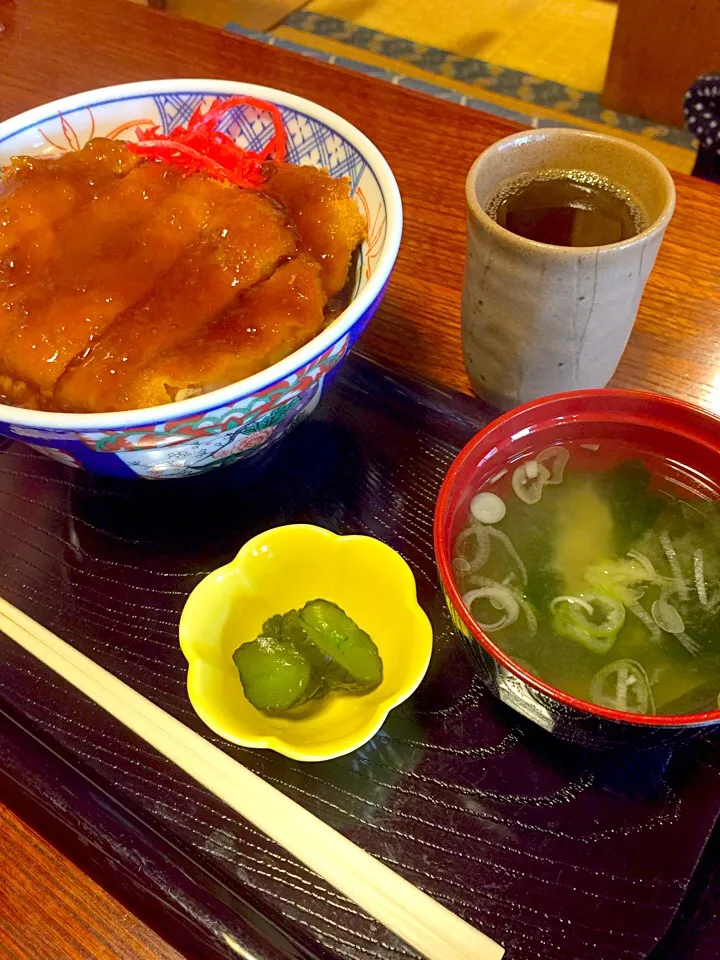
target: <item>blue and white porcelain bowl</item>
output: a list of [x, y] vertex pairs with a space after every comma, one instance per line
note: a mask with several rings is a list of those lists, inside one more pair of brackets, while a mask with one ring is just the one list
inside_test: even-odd
[[[148, 81], [98, 89], [47, 104], [0, 123], [0, 167], [14, 155], [53, 156], [82, 147], [92, 135], [135, 140], [135, 127], [156, 123], [166, 132], [187, 120], [199, 104], [241, 93], [275, 103], [282, 113], [288, 136], [288, 158], [291, 162], [324, 167], [333, 175], [349, 177], [352, 193], [368, 222], [368, 237], [361, 247], [355, 287], [349, 305], [317, 337], [282, 361], [242, 381], [198, 397], [149, 409], [99, 414], [61, 414], [0, 405], [0, 435], [22, 440], [55, 459], [98, 473], [124, 477], [169, 478], [188, 476], [256, 454], [276, 441], [317, 406], [328, 379], [365, 328], [380, 303], [397, 254], [402, 228], [402, 209], [399, 191], [390, 167], [375, 146], [351, 124], [317, 104], [279, 90], [235, 82], [196, 79]], [[271, 119], [251, 107], [239, 107], [224, 118], [220, 128], [251, 149], [260, 149], [273, 133]]]

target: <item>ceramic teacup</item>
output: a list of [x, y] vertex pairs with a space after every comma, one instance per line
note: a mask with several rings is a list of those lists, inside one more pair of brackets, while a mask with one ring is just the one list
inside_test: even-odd
[[[474, 391], [502, 410], [554, 393], [606, 386], [615, 371], [631, 332], [639, 303], [676, 201], [673, 180], [664, 165], [644, 149], [611, 136], [567, 128], [550, 128], [517, 133], [494, 144], [475, 161], [467, 177], [468, 241], [462, 304], [462, 337], [465, 362]], [[537, 242], [508, 231], [486, 213], [489, 202], [505, 184], [525, 174], [556, 169], [592, 171], [628, 193], [639, 207], [647, 227], [627, 240], [602, 246], [569, 247]]]

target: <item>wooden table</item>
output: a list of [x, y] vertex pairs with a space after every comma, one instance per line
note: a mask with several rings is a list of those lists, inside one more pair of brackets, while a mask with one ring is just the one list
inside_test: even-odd
[[[469, 393], [460, 351], [459, 318], [465, 230], [464, 177], [474, 158], [493, 141], [517, 129], [513, 124], [323, 64], [119, 0], [0, 0], [0, 119], [58, 97], [99, 86], [148, 78], [202, 76], [260, 82], [306, 96], [345, 116], [373, 139], [394, 169], [404, 198], [406, 223], [399, 258], [383, 305], [362, 346], [377, 359]], [[720, 191], [715, 186], [677, 174], [678, 206], [642, 303], [636, 328], [614, 382], [618, 386], [647, 388], [690, 399], [720, 413]], [[24, 864], [32, 884], [8, 867], [0, 880], [0, 953], [5, 960], [62, 960], [79, 957], [172, 957], [174, 953], [0, 805], [0, 858], [7, 864]], [[29, 921], [40, 914], [45, 926]]]

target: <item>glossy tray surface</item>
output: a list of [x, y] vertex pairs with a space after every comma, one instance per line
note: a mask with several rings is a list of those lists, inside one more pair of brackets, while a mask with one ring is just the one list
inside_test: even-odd
[[[471, 399], [398, 378], [359, 356], [352, 356], [314, 416], [289, 436], [262, 465], [241, 464], [190, 480], [159, 482], [113, 481], [81, 474], [16, 443], [0, 451], [0, 591], [3, 596], [506, 946], [508, 960], [638, 960], [648, 957], [671, 925], [686, 925], [672, 960], [701, 956], [703, 926], [713, 921], [697, 866], [720, 812], [720, 753], [715, 739], [701, 739], [672, 755], [656, 752], [598, 757], [563, 745], [496, 702], [480, 685], [445, 612], [432, 556], [432, 514], [441, 479], [458, 450], [492, 413]], [[435, 625], [435, 651], [427, 679], [409, 702], [393, 712], [375, 740], [350, 756], [320, 764], [300, 764], [274, 754], [236, 748], [210, 734], [190, 709], [185, 690], [185, 662], [177, 642], [178, 616], [189, 591], [206, 572], [228, 561], [248, 538], [268, 527], [289, 522], [313, 522], [341, 533], [370, 533], [400, 550], [415, 571], [421, 602]], [[56, 799], [54, 816], [67, 822], [131, 873], [155, 906], [191, 929], [208, 956], [237, 956], [232, 941], [259, 960], [415, 957], [407, 948], [101, 711], [0, 634], [0, 758], [11, 758], [13, 738], [34, 737], [24, 765], [7, 759], [3, 783], [13, 780], [15, 796], [34, 792], [32, 770]]]

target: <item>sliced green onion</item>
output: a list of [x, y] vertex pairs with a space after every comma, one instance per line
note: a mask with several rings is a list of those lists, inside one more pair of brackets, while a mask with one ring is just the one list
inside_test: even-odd
[[645, 586], [636, 585], [638, 586], [626, 586], [622, 591], [622, 595], [618, 592], [618, 599], [621, 599], [627, 608], [631, 603], [635, 603], [642, 599], [647, 589]]
[[[579, 643], [596, 654], [605, 654], [611, 649], [625, 620], [625, 609], [622, 603], [616, 598], [607, 594], [583, 593], [573, 597], [562, 597], [563, 602], [556, 605], [552, 613], [552, 624], [556, 633], [565, 638]], [[602, 615], [602, 619], [599, 623], [593, 619], [598, 613]]]
[[515, 493], [521, 501], [527, 504], [534, 504], [540, 501], [543, 488], [550, 478], [550, 471], [536, 460], [529, 460], [515, 469], [512, 478], [512, 486]]
[[[494, 631], [502, 629], [510, 625], [516, 621], [519, 614], [520, 606], [518, 601], [510, 590], [495, 582], [493, 586], [486, 586], [470, 591], [463, 596], [463, 602], [482, 630], [489, 631]], [[504, 610], [504, 616], [494, 623], [485, 623], [476, 618], [472, 612], [472, 606], [478, 599], [486, 599], [493, 603], [500, 604], [499, 609]]]
[[698, 656], [700, 652], [700, 645], [684, 631], [681, 633], [674, 634], [675, 637], [687, 651], [689, 653], [694, 657]]
[[659, 578], [654, 569], [651, 575], [647, 565], [637, 558], [632, 557], [628, 559], [609, 560], [592, 565], [585, 571], [585, 578], [588, 582], [606, 587], [612, 585], [626, 586], [639, 583], [658, 582], [664, 578]]
[[[456, 541], [455, 548], [456, 556], [464, 558], [470, 565], [470, 570], [474, 571], [482, 568], [488, 560], [490, 549], [490, 540], [485, 525], [474, 523], [469, 527], [461, 532]], [[474, 543], [472, 551], [469, 556], [467, 547]]]
[[677, 609], [668, 602], [663, 592], [660, 597], [652, 604], [651, 611], [652, 618], [661, 630], [671, 634], [680, 634], [684, 633], [685, 627], [684, 621]]
[[[614, 595], [627, 606], [637, 602], [645, 590], [641, 585], [649, 583], [663, 583], [667, 579], [657, 575], [649, 561], [645, 564], [637, 557], [628, 557], [622, 559], [606, 561], [592, 565], [585, 571], [584, 578], [593, 587], [601, 592]], [[653, 570], [652, 576], [649, 569]]]
[[684, 601], [688, 599], [688, 588], [685, 580], [677, 557], [677, 553], [666, 530], [658, 537], [671, 569], [676, 590]]
[[469, 585], [475, 588], [493, 587], [501, 586], [505, 587], [505, 584], [499, 584], [497, 580], [475, 574], [472, 574], [467, 581]]
[[489, 537], [493, 538], [502, 543], [517, 567], [521, 577], [523, 584], [527, 584], [527, 571], [525, 566], [516, 549], [509, 538], [503, 531], [496, 529], [491, 526], [485, 528]]
[[590, 700], [597, 705], [626, 712], [649, 715], [654, 715], [656, 711], [650, 683], [644, 668], [636, 661], [629, 659], [621, 659], [603, 667], [591, 680], [589, 692]]
[[553, 612], [556, 606], [562, 603], [575, 603], [582, 607], [589, 616], [592, 616], [594, 612], [592, 604], [578, 597], [569, 595], [562, 595], [554, 598], [551, 602], [550, 608]]
[[700, 604], [704, 607], [708, 607], [708, 602], [706, 584], [704, 574], [704, 559], [703, 550], [700, 548], [694, 552], [694, 577], [696, 590]]
[[526, 618], [530, 635], [532, 638], [537, 634], [538, 626], [538, 621], [534, 610], [531, 604], [525, 599], [521, 599], [520, 604], [521, 608]]
[[637, 550], [629, 550], [626, 555], [635, 560], [642, 565], [642, 566], [647, 573], [649, 580], [654, 581], [658, 579], [658, 575], [650, 559], [644, 554]]
[[484, 524], [492, 524], [500, 522], [504, 518], [506, 511], [505, 503], [498, 495], [491, 492], [479, 492], [472, 500], [470, 504], [470, 511], [474, 519]]
[[628, 610], [641, 621], [648, 630], [650, 634], [650, 638], [653, 643], [658, 644], [661, 642], [662, 636], [661, 630], [650, 614], [642, 607], [638, 601], [626, 604]]
[[548, 484], [555, 485], [562, 483], [565, 468], [569, 460], [570, 455], [568, 450], [562, 446], [551, 446], [542, 451], [536, 458], [538, 465], [544, 465], [549, 464], [550, 476], [547, 481]]

